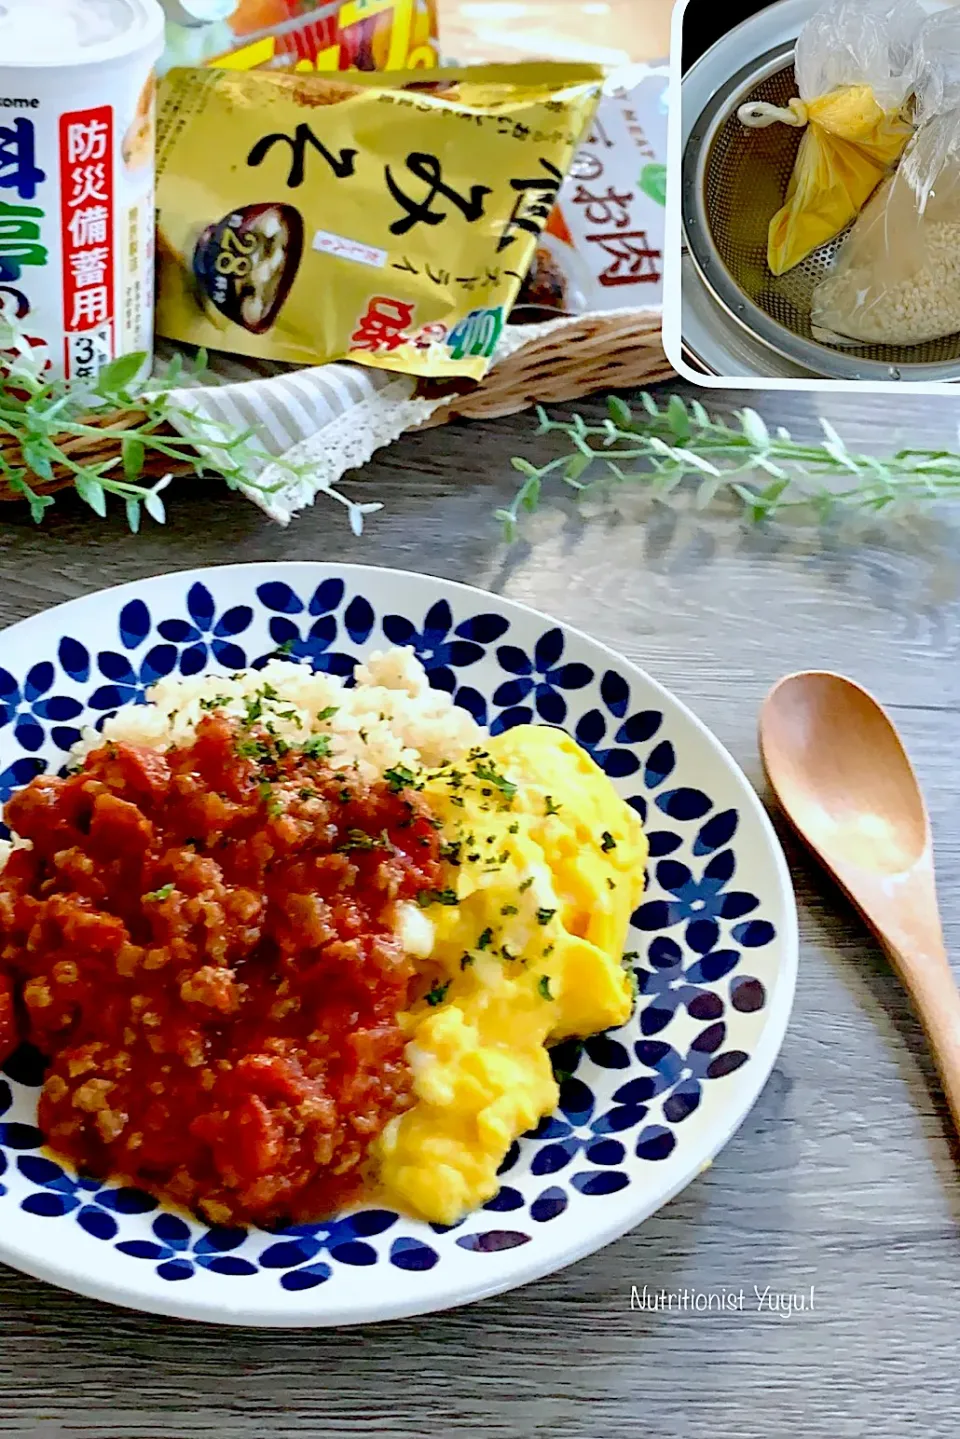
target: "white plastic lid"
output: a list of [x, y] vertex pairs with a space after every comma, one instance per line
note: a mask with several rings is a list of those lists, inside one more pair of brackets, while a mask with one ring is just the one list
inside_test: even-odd
[[120, 59], [151, 49], [159, 54], [163, 40], [164, 17], [157, 0], [0, 0], [0, 70], [23, 68], [27, 70], [93, 64]]

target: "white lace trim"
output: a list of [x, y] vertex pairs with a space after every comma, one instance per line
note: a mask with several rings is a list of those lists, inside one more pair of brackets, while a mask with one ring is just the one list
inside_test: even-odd
[[[314, 471], [300, 480], [287, 480], [279, 490], [269, 493], [254, 489], [244, 491], [273, 519], [284, 525], [298, 512], [315, 501], [317, 496], [335, 486], [347, 472], [365, 465], [379, 449], [391, 444], [404, 433], [421, 425], [444, 401], [413, 398], [409, 377], [403, 376], [357, 405], [296, 445], [281, 457], [285, 464], [314, 465]], [[270, 485], [284, 479], [284, 470], [275, 463], [267, 466], [259, 477], [261, 484]]]

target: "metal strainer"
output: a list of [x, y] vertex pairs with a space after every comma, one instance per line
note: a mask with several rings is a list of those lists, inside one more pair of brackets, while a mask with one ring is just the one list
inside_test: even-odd
[[943, 381], [960, 379], [960, 334], [914, 346], [876, 345], [836, 348], [813, 339], [810, 320], [813, 290], [827, 271], [847, 231], [814, 252], [787, 274], [775, 278], [766, 264], [768, 223], [783, 203], [803, 131], [780, 123], [758, 130], [743, 126], [736, 113], [742, 104], [760, 101], [784, 108], [797, 93], [793, 62], [794, 44], [774, 48], [739, 71], [714, 96], [694, 125], [684, 151], [682, 181], [683, 220], [687, 245], [704, 283], [731, 317], [774, 351], [804, 368], [833, 379]]

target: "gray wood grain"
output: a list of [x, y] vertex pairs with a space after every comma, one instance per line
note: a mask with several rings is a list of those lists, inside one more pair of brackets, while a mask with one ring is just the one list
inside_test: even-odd
[[[429, 1319], [335, 1333], [224, 1331], [114, 1311], [0, 1269], [0, 1434], [98, 1439], [283, 1439], [287, 1436], [550, 1436], [554, 1439], [754, 1439], [954, 1436], [960, 1407], [960, 1187], [945, 1113], [915, 1020], [888, 969], [838, 894], [788, 842], [800, 903], [803, 951], [795, 1014], [778, 1065], [756, 1108], [707, 1174], [635, 1233], [558, 1275], [504, 1297]], [[255, 559], [352, 559], [431, 572], [491, 588], [580, 626], [642, 664], [696, 710], [759, 785], [755, 730], [758, 705], [772, 680], [795, 667], [841, 668], [869, 686], [893, 709], [928, 795], [936, 836], [947, 941], [960, 960], [960, 505], [917, 529], [852, 536], [749, 529], [725, 514], [674, 517], [632, 493], [587, 520], [549, 503], [508, 551], [490, 514], [513, 493], [512, 454], [548, 455], [529, 417], [409, 436], [358, 478], [358, 488], [388, 505], [357, 543], [330, 508], [317, 508], [284, 532], [267, 524], [252, 506], [205, 483], [186, 484], [170, 497], [168, 529], [129, 537], [118, 518], [101, 524], [67, 501], [41, 531], [12, 516], [0, 531], [0, 624], [102, 586], [174, 568]], [[769, 420], [812, 433], [816, 411], [826, 413], [853, 445], [956, 444], [956, 408], [949, 400], [776, 394], [757, 406]], [[630, 1287], [745, 1290], [745, 1312], [702, 1315], [630, 1312]], [[815, 1310], [788, 1318], [757, 1312], [754, 1288], [793, 1292], [814, 1284]]]

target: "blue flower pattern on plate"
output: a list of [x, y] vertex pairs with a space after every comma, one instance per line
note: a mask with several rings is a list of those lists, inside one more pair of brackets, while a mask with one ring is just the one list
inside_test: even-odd
[[[175, 646], [166, 642], [155, 644], [141, 654], [137, 654], [151, 635], [152, 623], [150, 613], [143, 601], [133, 600], [122, 608], [119, 618], [119, 637], [125, 652], [107, 650], [99, 652], [96, 657], [97, 668], [107, 683], [97, 687], [87, 700], [88, 706], [99, 711], [112, 712], [123, 704], [145, 704], [147, 692], [157, 681], [172, 673], [176, 666], [178, 656]], [[77, 640], [77, 651], [82, 647]]]
[[[707, 1026], [693, 1041], [686, 1053], [682, 1055], [669, 1044], [653, 1040], [638, 1041], [635, 1046], [636, 1055], [640, 1062], [655, 1071], [657, 1078], [651, 1082], [650, 1097], [667, 1096], [662, 1107], [664, 1117], [672, 1124], [680, 1123], [700, 1105], [704, 1081], [724, 1077], [739, 1068], [750, 1057], [740, 1049], [718, 1052], [726, 1034], [726, 1026], [722, 1021]], [[633, 1081], [639, 1087], [633, 1092], [628, 1082], [618, 1093], [638, 1093], [645, 1081]]]
[[501, 646], [497, 651], [497, 659], [504, 670], [515, 677], [502, 683], [493, 694], [493, 702], [503, 708], [503, 712], [491, 728], [495, 732], [532, 720], [535, 712], [540, 719], [550, 724], [561, 725], [565, 722], [568, 706], [564, 691], [583, 689], [593, 681], [594, 674], [590, 667], [578, 662], [561, 663], [565, 646], [563, 633], [559, 628], [552, 628], [537, 640], [531, 656], [512, 644]]
[[80, 731], [69, 723], [81, 715], [84, 706], [75, 697], [50, 693], [56, 677], [56, 667], [49, 661], [40, 661], [29, 668], [21, 686], [6, 669], [0, 668], [0, 729], [12, 723], [15, 741], [26, 751], [34, 753], [44, 745], [45, 733], [44, 725], [50, 723], [50, 736], [59, 749], [67, 751], [80, 739]]
[[208, 656], [228, 670], [234, 671], [247, 667], [247, 657], [243, 649], [235, 642], [235, 638], [249, 628], [253, 620], [253, 610], [248, 606], [233, 606], [217, 618], [214, 600], [208, 589], [198, 581], [188, 591], [186, 602], [189, 620], [175, 619], [160, 620], [156, 628], [164, 640], [184, 647], [179, 656], [179, 670], [184, 677], [198, 674], [206, 668]]
[[640, 1008], [639, 1022], [641, 1033], [647, 1036], [655, 1035], [668, 1025], [679, 1007], [683, 1006], [692, 1018], [702, 1021], [711, 1021], [720, 1017], [724, 1010], [723, 1000], [716, 992], [703, 986], [713, 983], [734, 968], [740, 956], [737, 950], [720, 950], [699, 958], [695, 963], [685, 967], [684, 950], [669, 936], [659, 936], [650, 943], [647, 957], [650, 968], [637, 968], [638, 993], [647, 1001]]
[[386, 615], [382, 623], [383, 632], [390, 644], [412, 647], [428, 674], [432, 687], [453, 694], [457, 686], [456, 670], [473, 665], [484, 656], [486, 646], [498, 639], [506, 632], [509, 623], [501, 617], [491, 614], [477, 614], [454, 628], [452, 611], [446, 600], [440, 600], [430, 607], [419, 630], [409, 618], [394, 614]]
[[590, 1087], [581, 1079], [572, 1076], [563, 1082], [560, 1091], [559, 1113], [545, 1117], [528, 1138], [547, 1142], [533, 1156], [530, 1167], [532, 1175], [557, 1175], [579, 1156], [602, 1169], [604, 1173], [580, 1172], [572, 1176], [571, 1183], [582, 1193], [593, 1195], [615, 1192], [629, 1184], [629, 1176], [618, 1168], [626, 1156], [626, 1148], [616, 1134], [640, 1122], [647, 1110], [634, 1113], [622, 1107], [598, 1114], [595, 1096]]
[[[269, 621], [269, 632], [276, 648], [256, 661], [260, 665], [277, 653], [294, 659], [308, 660], [313, 670], [326, 672], [342, 677], [351, 677], [357, 662], [356, 656], [331, 648], [339, 635], [340, 624], [337, 614], [344, 598], [345, 586], [342, 580], [332, 579], [319, 584], [306, 605], [287, 583], [272, 582], [259, 586], [256, 596], [265, 608], [276, 613]], [[373, 608], [359, 595], [347, 607], [342, 621], [349, 637], [356, 644], [364, 643], [373, 626]], [[305, 615], [309, 622], [304, 630], [300, 621], [291, 617]]]
[[[40, 1150], [43, 1138], [16, 1103], [40, 1082], [39, 1061], [24, 1051], [9, 1061], [0, 1080], [0, 1196], [35, 1218], [72, 1224], [169, 1284], [183, 1283], [204, 1272], [233, 1279], [270, 1274], [291, 1295], [380, 1264], [416, 1277], [441, 1265], [449, 1243], [470, 1255], [493, 1255], [526, 1243], [550, 1221], [568, 1213], [577, 1196], [598, 1200], [628, 1187], [635, 1158], [655, 1165], [672, 1154], [685, 1123], [702, 1104], [705, 1090], [748, 1062], [748, 1051], [728, 1042], [728, 1025], [763, 1011], [768, 991], [755, 974], [738, 973], [743, 953], [757, 954], [776, 938], [756, 896], [735, 886], [738, 811], [716, 808], [705, 792], [677, 783], [678, 759], [659, 710], [632, 706], [630, 683], [612, 668], [599, 673], [566, 653], [564, 633], [548, 626], [526, 648], [509, 641], [510, 620], [490, 610], [461, 617], [441, 598], [415, 616], [377, 611], [367, 596], [332, 576], [304, 595], [281, 578], [258, 585], [248, 604], [219, 603], [214, 581], [186, 586], [178, 612], [155, 615], [142, 598], [129, 599], [118, 613], [116, 647], [92, 653], [80, 635], [61, 635], [55, 656], [39, 655], [21, 680], [0, 669], [0, 730], [13, 737], [3, 753], [0, 800], [50, 766], [52, 746], [69, 749], [86, 708], [88, 722], [123, 703], [142, 702], [149, 687], [163, 676], [260, 665], [278, 652], [349, 679], [364, 647], [373, 646], [378, 625], [387, 643], [413, 646], [434, 685], [497, 732], [534, 719], [567, 726], [648, 823], [652, 891], [633, 917], [643, 950], [634, 959], [640, 1000], [635, 1018], [621, 1031], [563, 1045], [554, 1054], [561, 1081], [559, 1109], [513, 1147], [500, 1169], [505, 1182], [481, 1212], [452, 1227], [415, 1225], [386, 1209], [367, 1209], [273, 1234], [204, 1226], [161, 1208], [156, 1199], [137, 1190], [74, 1175]], [[507, 677], [481, 684], [471, 676], [483, 660]]]

